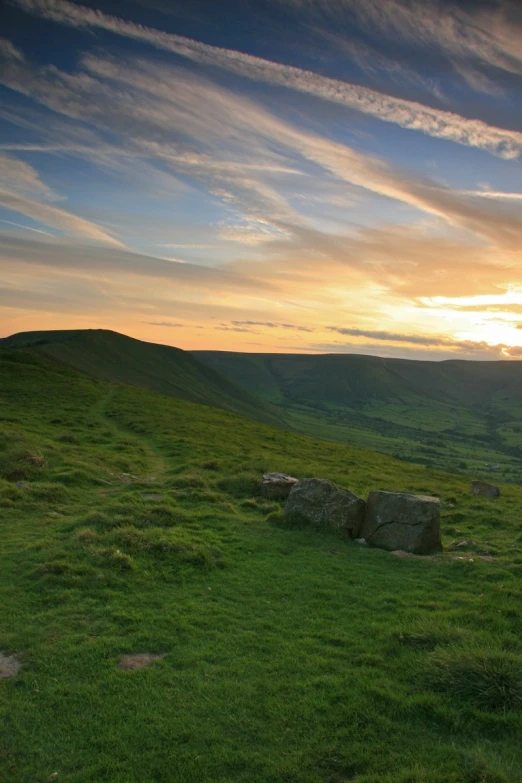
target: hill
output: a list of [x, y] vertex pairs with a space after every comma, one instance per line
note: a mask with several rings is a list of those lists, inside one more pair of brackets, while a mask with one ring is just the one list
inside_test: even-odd
[[[356, 447], [310, 439], [220, 410], [85, 375], [37, 351], [0, 350], [0, 506], [1, 512], [0, 653], [22, 665], [17, 677], [0, 680], [0, 780], [17, 783], [29, 781], [207, 783], [337, 783], [348, 780], [358, 783], [520, 783], [522, 767], [522, 645], [519, 632], [522, 591], [521, 487], [505, 486], [498, 500], [470, 496], [467, 479], [434, 471]], [[440, 496], [445, 552], [430, 559], [403, 559], [326, 534], [286, 525], [279, 503], [259, 497], [260, 475], [267, 469], [327, 477], [363, 496], [372, 488], [398, 489]], [[159, 655], [148, 669], [122, 669], [123, 655]]]
[[189, 353], [173, 347], [140, 341], [109, 330], [63, 330], [20, 333], [0, 340], [0, 348], [19, 349], [28, 349], [42, 353], [97, 378], [115, 382], [130, 384], [181, 399], [225, 409], [258, 420], [284, 427], [283, 423], [268, 405]]
[[416, 361], [357, 355], [312, 355], [258, 354], [198, 351], [193, 354], [247, 390], [255, 389], [257, 395], [269, 403], [279, 406], [282, 418], [296, 430], [315, 436], [367, 446], [412, 461], [454, 471], [461, 470], [496, 474], [508, 480], [520, 481], [522, 463], [522, 362]]

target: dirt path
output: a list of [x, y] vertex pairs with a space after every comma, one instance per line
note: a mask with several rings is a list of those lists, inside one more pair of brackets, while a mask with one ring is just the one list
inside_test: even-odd
[[103, 421], [103, 425], [109, 430], [119, 436], [123, 435], [134, 440], [146, 451], [149, 462], [149, 466], [148, 476], [142, 477], [150, 481], [156, 480], [166, 473], [170, 467], [161, 451], [153, 441], [145, 435], [137, 433], [119, 426], [107, 413], [109, 407], [117, 393], [118, 389], [114, 387], [96, 403], [91, 410], [93, 414]]

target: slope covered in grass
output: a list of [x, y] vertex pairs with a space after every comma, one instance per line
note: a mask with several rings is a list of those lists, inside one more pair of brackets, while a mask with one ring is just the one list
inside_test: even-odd
[[414, 361], [355, 355], [319, 355], [251, 354], [225, 352], [197, 351], [194, 355], [247, 390], [253, 390], [267, 402], [278, 405], [286, 422], [296, 430], [319, 437], [367, 446], [433, 467], [497, 475], [506, 480], [519, 481], [522, 464], [522, 362]]
[[143, 342], [109, 330], [92, 330], [49, 331], [21, 333], [0, 340], [0, 348], [27, 349], [40, 352], [68, 365], [101, 379], [139, 386], [177, 398], [222, 408], [258, 420], [284, 426], [267, 404], [195, 358], [189, 353], [173, 347]]
[[[520, 635], [522, 584], [521, 488], [507, 485], [498, 501], [469, 496], [465, 479], [411, 465], [363, 449], [318, 441], [249, 421], [227, 412], [87, 377], [38, 354], [0, 351], [0, 508], [1, 514], [0, 651], [23, 664], [16, 678], [0, 681], [0, 781], [4, 782], [188, 783], [342, 783], [516, 783], [522, 780], [522, 642]], [[403, 560], [335, 537], [283, 524], [280, 505], [259, 497], [259, 478], [266, 469], [329, 477], [363, 496], [371, 488], [402, 489], [439, 495], [446, 552], [431, 559]], [[135, 653], [164, 655], [148, 668], [130, 672], [117, 667], [121, 656]], [[447, 551], [456, 540], [468, 542], [456, 552]]]

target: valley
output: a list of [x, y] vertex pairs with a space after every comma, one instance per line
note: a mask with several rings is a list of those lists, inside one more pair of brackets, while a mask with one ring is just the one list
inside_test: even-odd
[[315, 437], [360, 445], [390, 454], [401, 459], [452, 472], [475, 473], [518, 483], [522, 474], [522, 364], [518, 362], [484, 362], [462, 361], [427, 362], [353, 355], [326, 355], [252, 354], [203, 351], [193, 354], [247, 391], [254, 392], [267, 403], [277, 406], [278, 415], [293, 429]]

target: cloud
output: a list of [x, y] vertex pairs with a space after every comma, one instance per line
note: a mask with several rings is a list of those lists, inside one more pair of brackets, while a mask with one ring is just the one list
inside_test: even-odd
[[81, 272], [88, 270], [89, 274], [110, 272], [119, 273], [123, 276], [136, 276], [170, 280], [189, 287], [196, 287], [202, 290], [225, 290], [235, 289], [269, 291], [274, 289], [270, 282], [227, 270], [187, 263], [178, 263], [147, 255], [133, 252], [113, 246], [99, 246], [95, 248], [62, 240], [37, 240], [22, 238], [4, 233], [0, 249], [0, 259], [3, 263], [24, 264], [32, 266]]
[[461, 341], [456, 341], [453, 349], [449, 340], [446, 346], [440, 348], [432, 346], [416, 346], [368, 343], [362, 344], [347, 344], [322, 342], [310, 344], [306, 350], [301, 346], [284, 346], [288, 350], [312, 353], [322, 353], [347, 354], [377, 356], [383, 358], [397, 358], [416, 361], [439, 361], [458, 360], [493, 361], [517, 359], [517, 349], [510, 348], [502, 344], [492, 345], [485, 342]]
[[143, 323], [150, 325], [171, 328], [183, 328], [187, 324], [159, 321], [143, 321]]
[[94, 223], [48, 203], [59, 201], [61, 197], [43, 183], [35, 169], [27, 163], [0, 152], [0, 205], [8, 209], [26, 216], [45, 225], [73, 235], [84, 237], [85, 239], [108, 244], [118, 247], [124, 246], [103, 228]]
[[[333, 331], [343, 335], [358, 337], [363, 337], [378, 341], [391, 342], [430, 347], [435, 347], [444, 348], [453, 351], [464, 351], [467, 353], [472, 353], [478, 351], [482, 352], [490, 347], [487, 342], [480, 341], [480, 342], [465, 340], [455, 340], [445, 336], [435, 335], [419, 335], [390, 332], [383, 330], [368, 330], [356, 328], [333, 327], [328, 327], [328, 331]], [[494, 346], [499, 349], [507, 347], [501, 344], [501, 346]]]
[[243, 321], [233, 320], [231, 323], [236, 327], [258, 326], [270, 328], [289, 329], [304, 332], [312, 332], [316, 330], [311, 328], [292, 324], [264, 321], [259, 321], [247, 320]]
[[519, 4], [505, 0], [488, 4], [451, 2], [443, 3], [433, 0], [414, 2], [407, 0], [315, 0], [312, 4], [306, 0], [280, 0], [282, 5], [292, 8], [301, 15], [306, 14], [316, 19], [322, 18], [341, 26], [345, 23], [348, 29], [356, 25], [373, 35], [376, 31], [396, 48], [410, 44], [417, 56], [423, 48], [427, 53], [440, 52], [473, 89], [491, 94], [497, 90], [496, 77], [501, 73], [522, 75], [522, 16]]
[[[357, 151], [347, 146], [299, 129], [276, 117], [252, 101], [178, 68], [143, 61], [122, 63], [87, 56], [83, 62], [91, 73], [67, 74], [51, 67], [36, 69], [25, 63], [12, 62], [2, 78], [9, 87], [31, 96], [56, 112], [97, 125], [106, 131], [120, 134], [129, 149], [166, 163], [181, 175], [189, 176], [203, 185], [225, 205], [258, 224], [253, 230], [229, 232], [224, 239], [253, 246], [266, 237], [272, 242], [279, 232], [284, 236], [308, 229], [309, 223], [281, 191], [282, 182], [287, 187], [295, 172], [335, 183], [343, 182], [404, 203], [447, 221], [451, 225], [477, 233], [495, 242], [516, 248], [520, 245], [521, 227], [518, 215], [505, 208], [500, 199], [484, 198], [481, 193], [460, 193], [429, 179], [408, 175], [377, 158]], [[219, 146], [224, 138], [233, 138], [235, 163], [220, 159]]]
[[37, 171], [29, 164], [19, 159], [0, 152], [0, 180], [3, 188], [7, 188], [25, 195], [39, 197], [49, 201], [59, 201], [61, 197], [57, 194], [42, 181]]
[[87, 240], [98, 242], [115, 247], [124, 248], [123, 244], [109, 234], [99, 226], [91, 222], [66, 211], [28, 198], [23, 197], [9, 191], [0, 189], [0, 205], [15, 212], [25, 215], [39, 222], [69, 234], [82, 237]]
[[374, 90], [317, 74], [313, 72], [271, 61], [233, 50], [225, 49], [139, 25], [63, 0], [15, 0], [16, 4], [29, 12], [73, 27], [101, 29], [169, 51], [198, 63], [220, 68], [243, 77], [291, 89], [338, 104], [410, 130], [419, 131], [431, 136], [478, 148], [507, 159], [516, 159], [522, 154], [522, 132], [491, 126], [478, 119], [471, 119], [446, 111], [429, 107], [416, 102], [396, 98]]

